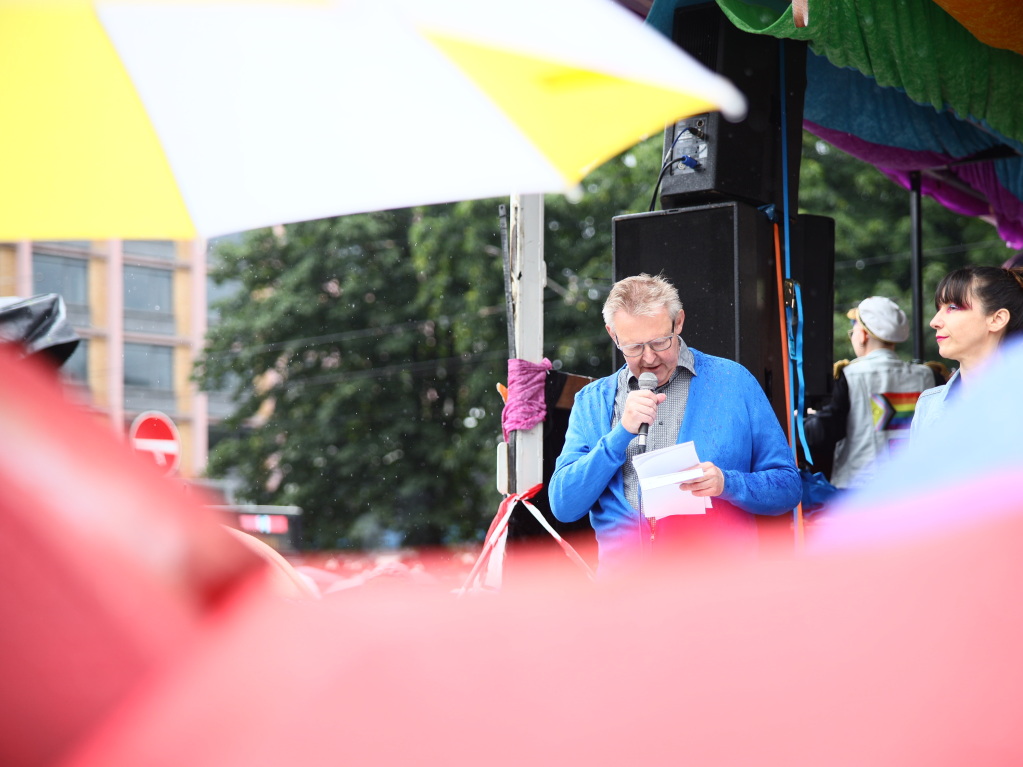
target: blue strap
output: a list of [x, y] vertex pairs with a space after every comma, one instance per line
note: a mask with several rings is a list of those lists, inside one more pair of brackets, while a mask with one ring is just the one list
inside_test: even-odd
[[801, 297], [801, 287], [798, 282], [794, 284], [795, 290], [796, 312], [797, 317], [795, 339], [795, 352], [796, 368], [798, 375], [798, 396], [797, 421], [799, 438], [807, 461], [812, 464], [811, 453], [806, 440], [803, 415], [805, 407], [805, 389], [803, 373], [803, 331], [804, 323], [802, 322], [803, 312]]
[[[805, 390], [802, 352], [803, 332], [803, 315], [800, 286], [794, 282], [796, 310], [794, 315], [791, 307], [786, 307], [786, 316], [788, 329], [787, 336], [790, 364], [790, 382], [797, 381], [788, 400], [788, 410], [791, 433], [798, 433], [807, 460], [812, 463], [805, 436], [804, 419]], [[791, 262], [789, 172], [789, 155], [787, 122], [785, 42], [782, 38], [779, 42], [780, 99], [782, 167], [783, 207], [782, 225], [784, 236], [784, 278], [791, 280]], [[794, 401], [798, 388], [798, 407]], [[795, 440], [793, 440], [793, 451], [795, 451]]]

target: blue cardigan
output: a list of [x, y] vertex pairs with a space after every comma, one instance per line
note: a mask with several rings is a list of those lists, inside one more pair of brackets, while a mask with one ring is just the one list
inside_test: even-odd
[[548, 488], [553, 514], [563, 522], [576, 521], [588, 513], [597, 538], [601, 572], [669, 544], [755, 550], [758, 532], [753, 514], [781, 515], [795, 507], [801, 498], [801, 482], [791, 450], [775, 414], [757, 380], [740, 364], [693, 350], [695, 375], [690, 384], [687, 405], [677, 442], [694, 441], [699, 460], [713, 462], [724, 474], [724, 493], [713, 500], [706, 515], [666, 517], [658, 521], [656, 543], [652, 543], [650, 525], [626, 499], [622, 471], [628, 446], [635, 437], [619, 423], [611, 429], [618, 373], [593, 382], [578, 392], [571, 412], [565, 443]]

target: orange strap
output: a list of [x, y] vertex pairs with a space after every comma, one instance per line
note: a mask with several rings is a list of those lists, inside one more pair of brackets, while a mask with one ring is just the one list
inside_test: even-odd
[[[782, 352], [784, 389], [786, 418], [784, 424], [784, 432], [791, 448], [795, 456], [794, 437], [791, 428], [791, 416], [790, 409], [792, 401], [791, 393], [790, 360], [788, 345], [788, 333], [785, 310], [784, 283], [782, 272], [782, 258], [779, 226], [776, 222], [773, 226], [776, 263], [776, 278], [778, 289], [778, 304]], [[803, 546], [805, 533], [801, 500], [794, 510], [794, 530], [795, 542], [797, 551]]]

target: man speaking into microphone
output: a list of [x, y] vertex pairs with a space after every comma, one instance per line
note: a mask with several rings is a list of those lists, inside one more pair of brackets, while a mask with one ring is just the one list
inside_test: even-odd
[[[792, 510], [801, 498], [801, 482], [790, 448], [774, 412], [756, 379], [741, 364], [688, 348], [681, 337], [685, 316], [677, 290], [667, 279], [643, 274], [616, 282], [603, 306], [604, 326], [627, 362], [618, 372], [589, 384], [576, 394], [563, 449], [550, 482], [549, 495], [552, 511], [559, 520], [570, 523], [588, 514], [597, 538], [601, 577], [650, 559], [676, 560], [699, 554], [756, 554], [758, 537], [754, 514], [776, 515]], [[663, 516], [654, 527], [641, 512], [640, 481], [632, 461], [637, 454], [692, 440], [703, 476], [679, 485], [679, 490], [712, 500], [705, 513]], [[677, 472], [693, 468], [678, 465]]]

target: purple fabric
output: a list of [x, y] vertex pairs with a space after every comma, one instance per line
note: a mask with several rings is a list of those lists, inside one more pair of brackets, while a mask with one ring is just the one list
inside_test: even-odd
[[804, 126], [808, 131], [845, 152], [864, 161], [894, 169], [915, 170], [927, 167], [941, 167], [952, 160], [949, 156], [939, 152], [923, 150], [911, 150], [867, 141], [847, 132], [831, 129], [805, 119]]
[[508, 398], [502, 413], [502, 428], [505, 441], [508, 441], [510, 432], [514, 430], [529, 430], [544, 420], [546, 413], [545, 390], [546, 373], [553, 367], [551, 361], [545, 358], [540, 362], [535, 363], [520, 359], [508, 359]]
[[[986, 202], [964, 191], [926, 175], [922, 176], [921, 191], [951, 210], [965, 215], [990, 217], [994, 222], [1000, 235], [1011, 248], [1023, 248], [1023, 204], [1001, 185], [992, 163], [975, 163], [944, 170], [961, 183], [984, 197]], [[872, 143], [843, 132], [829, 129], [809, 121], [803, 121], [807, 130], [848, 154], [878, 167], [881, 172], [906, 189], [910, 189], [910, 171], [931, 168], [941, 168], [957, 159], [934, 151], [916, 151]]]
[[[957, 213], [973, 216], [990, 216], [992, 212], [989, 205], [985, 202], [964, 191], [942, 183], [938, 180], [922, 174], [921, 179], [921, 190], [923, 194], [935, 198], [946, 207]], [[911, 189], [911, 171], [878, 166], [878, 170], [907, 190]]]
[[[1023, 204], [999, 185], [994, 169], [986, 162], [951, 169], [953, 174], [962, 182], [971, 188], [978, 190], [987, 198], [987, 204], [957, 189], [928, 176], [922, 176], [921, 189], [923, 193], [933, 198], [949, 209], [969, 215], [982, 216], [993, 220], [999, 235], [1010, 248], [1023, 248]], [[881, 171], [908, 190], [911, 186], [909, 172], [878, 167]]]

